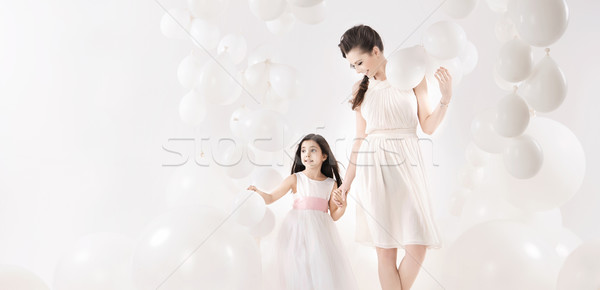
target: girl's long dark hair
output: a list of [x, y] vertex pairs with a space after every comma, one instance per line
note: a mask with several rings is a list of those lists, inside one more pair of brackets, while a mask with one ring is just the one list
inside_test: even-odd
[[[355, 48], [359, 48], [363, 54], [366, 52], [371, 53], [374, 47], [377, 46], [382, 53], [384, 49], [382, 40], [378, 33], [370, 27], [365, 25], [357, 25], [347, 30], [342, 36], [338, 45], [344, 58], [346, 58], [346, 54]], [[366, 74], [360, 84], [359, 88], [354, 97], [350, 102], [353, 110], [361, 104], [363, 100], [369, 84], [369, 79]]]
[[297, 146], [298, 147], [295, 154], [294, 160], [291, 171], [291, 174], [302, 171], [306, 168], [302, 163], [301, 152], [302, 142], [309, 140], [315, 141], [318, 145], [323, 153], [323, 154], [327, 155], [327, 159], [322, 163], [321, 168], [321, 172], [328, 177], [333, 178], [336, 182], [338, 187], [342, 184], [342, 180], [339, 173], [339, 169], [337, 161], [331, 150], [329, 145], [325, 139], [321, 135], [315, 134], [308, 134], [301, 140]]

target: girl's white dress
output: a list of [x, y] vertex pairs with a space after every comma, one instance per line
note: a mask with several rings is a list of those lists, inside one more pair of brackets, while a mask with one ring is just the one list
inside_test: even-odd
[[429, 248], [440, 248], [442, 244], [440, 234], [433, 216], [426, 170], [424, 166], [416, 129], [418, 124], [416, 97], [412, 89], [402, 90], [391, 86], [387, 80], [382, 81], [370, 79], [369, 86], [361, 106], [361, 113], [366, 122], [366, 137], [363, 141], [357, 157], [356, 176], [349, 194], [355, 196], [357, 204], [356, 217], [356, 241], [365, 245], [386, 248], [403, 248], [408, 244], [416, 244], [425, 245]]
[[297, 186], [294, 196], [294, 208], [288, 212], [282, 223], [278, 237], [278, 273], [280, 289], [316, 290], [351, 289], [358, 289], [352, 269], [337, 229], [328, 211], [328, 204], [331, 193], [334, 187], [335, 180], [331, 178], [321, 181], [308, 178], [303, 172], [296, 172]]

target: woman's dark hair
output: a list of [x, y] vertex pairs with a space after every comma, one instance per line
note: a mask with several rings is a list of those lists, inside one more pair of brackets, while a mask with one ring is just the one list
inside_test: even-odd
[[327, 159], [322, 163], [321, 168], [321, 172], [328, 177], [333, 178], [336, 182], [338, 187], [342, 184], [342, 180], [339, 174], [339, 169], [337, 161], [330, 148], [326, 140], [321, 135], [315, 134], [308, 134], [301, 140], [297, 146], [298, 147], [295, 154], [294, 160], [291, 171], [291, 174], [302, 171], [306, 168], [302, 163], [301, 152], [302, 144], [304, 141], [311, 140], [316, 142], [320, 148], [323, 154], [327, 155]]
[[[374, 47], [377, 46], [382, 53], [384, 49], [382, 40], [378, 33], [370, 27], [365, 25], [357, 25], [347, 30], [342, 36], [338, 46], [340, 49], [343, 57], [346, 58], [346, 54], [355, 48], [359, 48], [362, 53], [366, 52], [371, 53]], [[369, 84], [369, 79], [367, 75], [365, 75], [362, 80], [354, 98], [350, 100], [353, 110], [362, 103]]]

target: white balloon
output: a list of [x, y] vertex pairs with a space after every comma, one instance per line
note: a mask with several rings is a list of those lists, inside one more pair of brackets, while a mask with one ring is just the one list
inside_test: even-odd
[[495, 118], [493, 124], [494, 130], [500, 135], [504, 137], [514, 137], [522, 134], [528, 126], [530, 117], [529, 112], [529, 108], [524, 100], [519, 95], [512, 93], [502, 98], [497, 104], [496, 109]]
[[449, 16], [453, 18], [464, 18], [468, 16], [473, 10], [477, 4], [477, 0], [447, 0], [442, 7], [443, 11]]
[[264, 109], [272, 110], [283, 114], [287, 113], [289, 109], [290, 103], [288, 99], [280, 97], [274, 90], [270, 88], [267, 92], [261, 103], [261, 107]]
[[258, 238], [263, 237], [272, 232], [275, 226], [275, 216], [272, 210], [267, 207], [263, 218], [260, 222], [249, 230], [249, 233], [253, 236]]
[[269, 62], [263, 61], [249, 66], [245, 69], [243, 73], [244, 79], [244, 85], [246, 89], [255, 99], [260, 100], [266, 93], [269, 87], [269, 69], [271, 65]]
[[491, 10], [498, 13], [502, 13], [506, 12], [507, 8], [507, 4], [508, 0], [486, 0], [486, 1], [488, 5]]
[[274, 190], [283, 180], [282, 176], [274, 169], [271, 167], [259, 167], [254, 170], [252, 174], [252, 184], [260, 190], [264, 192], [270, 192]]
[[486, 165], [489, 160], [491, 154], [482, 150], [472, 142], [469, 142], [466, 149], [466, 158], [470, 165], [474, 167], [482, 167]]
[[228, 34], [220, 40], [217, 51], [219, 55], [220, 54], [225, 52], [229, 54], [233, 63], [238, 64], [246, 57], [247, 47], [246, 40], [242, 35], [234, 34]]
[[198, 80], [202, 70], [202, 64], [198, 58], [191, 54], [190, 54], [180, 62], [177, 73], [179, 82], [187, 89], [191, 89], [194, 88]]
[[558, 108], [563, 102], [567, 93], [567, 83], [564, 75], [556, 63], [551, 57], [547, 55], [539, 61], [533, 70], [531, 76], [522, 83], [519, 90], [530, 106], [536, 110], [542, 112], [550, 112]]
[[459, 58], [462, 65], [462, 75], [466, 75], [472, 72], [476, 66], [478, 62], [478, 53], [477, 49], [472, 42], [468, 41], [466, 46], [461, 53], [460, 53], [458, 58]]
[[135, 251], [132, 262], [133, 276], [139, 289], [189, 290], [194, 289], [250, 289], [255, 290], [262, 289], [260, 254], [256, 242], [243, 227], [228, 219], [227, 212], [204, 206], [190, 206], [177, 208], [163, 214], [156, 218], [143, 230]]
[[521, 83], [519, 82], [509, 82], [503, 79], [498, 73], [497, 64], [494, 66], [493, 73], [494, 81], [500, 89], [508, 91], [515, 91], [515, 87], [519, 87], [517, 86]]
[[230, 210], [231, 201], [234, 199], [234, 193], [239, 190], [220, 168], [212, 165], [205, 167], [201, 167], [195, 164], [192, 160], [189, 164], [175, 168], [168, 180], [165, 199], [168, 208], [175, 208], [180, 206], [195, 205], [206, 205], [225, 210]]
[[423, 39], [425, 50], [432, 56], [442, 59], [449, 59], [457, 57], [465, 47], [467, 43], [466, 34], [460, 25], [450, 21], [440, 21], [430, 26], [425, 32]]
[[446, 285], [450, 289], [462, 289], [466, 290], [485, 289], [489, 290], [504, 289], [554, 289], [560, 266], [560, 261], [552, 246], [528, 226], [518, 222], [510, 221], [491, 221], [473, 227], [462, 235], [450, 246], [444, 267], [449, 278]]
[[170, 9], [162, 16], [160, 25], [162, 33], [168, 38], [181, 39], [187, 39], [192, 19], [189, 9], [175, 8]]
[[227, 8], [229, 4], [229, 0], [188, 0], [188, 4], [189, 8], [194, 16], [200, 18], [207, 19], [211, 18], [215, 18], [221, 14]]
[[581, 238], [567, 228], [561, 227], [558, 231], [558, 235], [556, 245], [556, 250], [559, 256], [563, 261], [563, 266], [565, 261], [568, 257], [578, 246], [582, 244]]
[[533, 57], [531, 47], [519, 39], [514, 39], [507, 42], [500, 47], [499, 57], [496, 66], [499, 75], [505, 80], [511, 82], [518, 82], [524, 80], [530, 75], [533, 65]]
[[263, 218], [265, 214], [266, 209], [264, 200], [259, 194], [252, 191], [247, 190], [242, 192], [238, 193], [233, 205], [232, 209], [233, 215], [237, 223], [246, 227], [252, 228], [257, 225]]
[[3, 289], [20, 290], [51, 290], [42, 279], [34, 273], [26, 269], [19, 266], [11, 265], [0, 265], [0, 283]]
[[290, 31], [293, 27], [296, 21], [296, 19], [293, 14], [293, 13], [286, 11], [281, 16], [274, 20], [265, 22], [267, 27], [270, 32], [278, 36], [284, 35]]
[[207, 50], [211, 50], [216, 48], [219, 42], [220, 36], [220, 30], [217, 25], [209, 21], [197, 18], [192, 20], [190, 28], [190, 34], [195, 45]]
[[458, 173], [458, 177], [461, 185], [466, 188], [472, 189], [477, 187], [482, 184], [485, 177], [485, 172], [483, 168], [479, 167], [465, 166]]
[[289, 134], [289, 129], [283, 117], [281, 114], [271, 110], [262, 109], [253, 112], [249, 117], [250, 127], [249, 137], [251, 136], [250, 144], [261, 150], [273, 152], [274, 151], [280, 150], [284, 147], [286, 134]]
[[565, 0], [509, 0], [508, 5], [507, 14], [515, 25], [521, 39], [530, 45], [540, 47], [546, 47], [556, 42], [564, 33], [567, 27], [569, 15], [568, 7]]
[[412, 46], [412, 47], [401, 49], [392, 54], [387, 60], [386, 69], [387, 78], [392, 86], [405, 90], [411, 89], [417, 86], [423, 79], [425, 75], [427, 62], [427, 57], [423, 48], [419, 46]]
[[568, 257], [563, 264], [558, 277], [557, 290], [578, 289], [598, 289], [600, 286], [600, 263], [600, 240], [593, 240], [591, 241], [587, 241], [577, 247]]
[[495, 27], [495, 34], [497, 39], [502, 43], [508, 42], [509, 41], [513, 39], [518, 35], [516, 29], [514, 25], [510, 19], [506, 17], [502, 17], [496, 22]]
[[536, 140], [527, 135], [522, 135], [513, 138], [509, 141], [507, 146], [503, 155], [503, 159], [506, 170], [514, 177], [520, 179], [527, 179], [536, 175], [541, 168], [544, 155], [541, 147]]
[[287, 4], [285, 0], [249, 0], [250, 9], [253, 14], [260, 19], [264, 21], [270, 21], [275, 19], [282, 15], [285, 10]]
[[485, 151], [491, 153], [499, 153], [503, 152], [507, 142], [507, 138], [500, 136], [493, 128], [493, 122], [495, 118], [495, 108], [488, 108], [478, 113], [473, 120], [471, 124], [471, 133], [473, 138], [473, 142], [480, 148]]
[[195, 127], [199, 125], [203, 122], [206, 117], [207, 113], [207, 104], [203, 100], [201, 96], [196, 92], [192, 90], [185, 95], [181, 100], [179, 106], [179, 114], [181, 119], [185, 124], [190, 126]]
[[471, 194], [473, 190], [466, 188], [461, 188], [454, 193], [450, 200], [450, 207], [449, 205], [450, 212], [453, 216], [460, 217], [461, 214], [466, 200]]
[[216, 61], [211, 59], [204, 67], [199, 80], [197, 84], [196, 89], [208, 103], [219, 105], [228, 105], [233, 103], [240, 97], [242, 89], [241, 84], [241, 76], [236, 71], [235, 65], [231, 61], [230, 56], [226, 54], [222, 54], [217, 57]]
[[286, 99], [293, 98], [296, 94], [295, 90], [296, 88], [297, 77], [297, 73], [295, 69], [289, 65], [273, 63], [269, 65], [269, 82], [272, 88], [277, 95], [281, 97]]
[[324, 1], [325, 0], [287, 0], [288, 3], [294, 6], [303, 7], [308, 7], [316, 5]]
[[327, 8], [326, 1], [322, 1], [315, 5], [309, 7], [291, 6], [291, 10], [296, 19], [303, 23], [312, 25], [320, 23], [326, 18], [327, 12]]
[[131, 260], [135, 247], [134, 240], [122, 235], [114, 233], [101, 232], [87, 235], [76, 241], [60, 259], [55, 271], [54, 281], [54, 285], [53, 289], [60, 290], [78, 290], [82, 289], [97, 290], [113, 289], [136, 290], [132, 278]]
[[236, 139], [240, 140], [246, 144], [250, 139], [249, 133], [250, 131], [250, 123], [249, 118], [251, 110], [244, 106], [242, 106], [233, 112], [230, 118], [230, 129]]
[[219, 144], [218, 150], [221, 156], [216, 163], [224, 168], [227, 175], [232, 178], [237, 179], [243, 178], [250, 175], [253, 170], [254, 170], [255, 166], [252, 162], [254, 159], [254, 154], [245, 144], [234, 139], [230, 139]]

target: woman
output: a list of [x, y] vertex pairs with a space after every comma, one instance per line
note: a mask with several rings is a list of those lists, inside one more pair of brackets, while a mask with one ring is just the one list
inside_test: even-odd
[[[355, 84], [353, 89], [352, 108], [356, 113], [356, 137], [344, 182], [337, 190], [345, 198], [354, 180], [357, 205], [356, 236], [357, 242], [377, 248], [379, 278], [383, 289], [410, 289], [415, 280], [428, 248], [441, 248], [442, 242], [432, 212], [426, 174], [415, 128], [419, 123], [423, 132], [431, 136], [443, 119], [452, 95], [452, 78], [445, 68], [440, 67], [435, 74], [442, 94], [441, 102], [432, 110], [427, 100], [427, 86], [425, 78], [413, 89], [401, 90], [390, 85], [385, 74], [386, 60], [383, 55], [383, 43], [377, 32], [368, 26], [358, 25], [346, 31], [341, 38], [339, 46], [343, 56], [358, 73], [364, 74], [364, 78]], [[397, 248], [404, 248], [406, 253], [398, 267], [396, 267]]]

